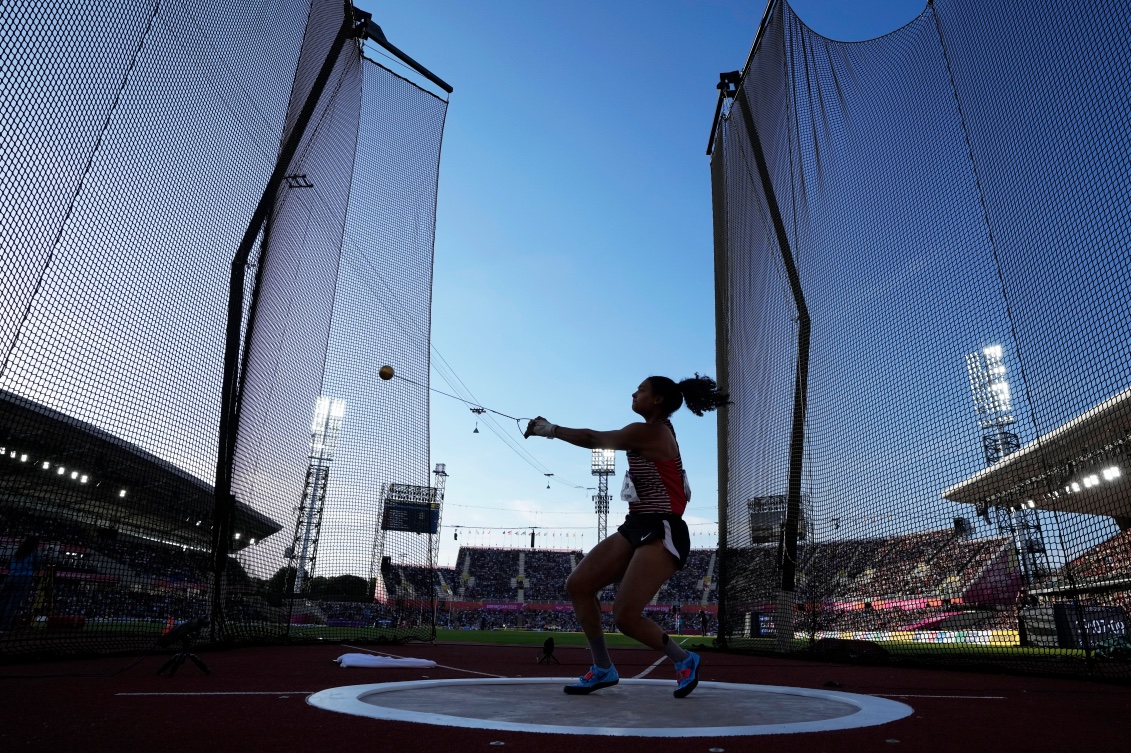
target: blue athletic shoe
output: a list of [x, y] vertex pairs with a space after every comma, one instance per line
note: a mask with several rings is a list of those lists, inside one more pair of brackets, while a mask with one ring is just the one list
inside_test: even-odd
[[673, 694], [677, 698], [682, 698], [690, 694], [696, 687], [699, 681], [698, 673], [701, 660], [698, 654], [689, 651], [686, 659], [680, 662], [675, 663], [677, 687]]
[[611, 666], [605, 670], [593, 664], [587, 674], [579, 678], [579, 682], [564, 687], [564, 692], [568, 694], [587, 694], [597, 690], [615, 685], [619, 682], [619, 677], [615, 667]]

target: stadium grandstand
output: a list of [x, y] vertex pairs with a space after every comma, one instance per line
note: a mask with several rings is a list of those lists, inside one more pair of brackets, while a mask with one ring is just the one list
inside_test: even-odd
[[[585, 554], [579, 550], [473, 547], [466, 546], [459, 548], [455, 568], [436, 568], [432, 592], [438, 606], [438, 625], [455, 629], [497, 629], [520, 628], [540, 630], [579, 631], [565, 587], [565, 580]], [[663, 587], [646, 610], [667, 629], [688, 634], [709, 634], [717, 628], [716, 604], [712, 594], [715, 550], [692, 550], [686, 567]], [[430, 574], [428, 569], [392, 563], [384, 574], [388, 594], [403, 594], [403, 605], [411, 599], [424, 597]], [[606, 630], [614, 630], [611, 611], [616, 592], [615, 583], [601, 593]]]
[[[213, 487], [148, 452], [91, 425], [11, 393], [0, 391], [0, 461], [4, 465], [0, 480], [0, 562], [8, 563], [20, 542], [30, 536], [38, 537], [41, 575], [33, 609], [16, 617], [16, 627], [37, 620], [49, 628], [76, 630], [89, 623], [114, 623], [120, 633], [133, 626], [143, 633], [151, 633], [148, 623], [166, 624], [169, 619], [181, 620], [208, 612], [206, 597], [212, 582], [209, 548], [214, 500]], [[236, 509], [237, 553], [280, 531], [280, 525], [243, 504]], [[247, 582], [249, 577], [236, 564], [232, 580]]]
[[[945, 499], [972, 506], [978, 515], [995, 525], [1009, 538], [1022, 566], [1024, 607], [1031, 608], [1033, 620], [1039, 620], [1043, 610], [1060, 605], [1083, 605], [1079, 620], [1092, 611], [1124, 625], [1131, 600], [1131, 491], [1127, 482], [1127, 456], [1131, 430], [1131, 389], [1126, 389], [1042, 435], [979, 472], [941, 492]], [[1111, 533], [1098, 543], [1075, 552], [1063, 545], [1060, 532], [1066, 527], [1106, 530]], [[1049, 558], [1050, 549], [1062, 552], [1059, 566]], [[1057, 535], [1045, 536], [1050, 523]], [[1088, 630], [1080, 634], [1086, 640]]]
[[[813, 637], [878, 638], [879, 634], [948, 631], [985, 631], [1016, 626], [1015, 604], [1022, 584], [1009, 541], [1004, 537], [973, 538], [949, 529], [868, 539], [812, 542], [799, 546], [799, 610], [809, 615], [794, 626]], [[764, 595], [733, 606], [743, 617], [742, 637], [755, 637], [773, 634], [774, 595], [780, 552], [773, 544], [735, 550], [732, 578], [746, 593]]]
[[[807, 584], [826, 583], [840, 595], [836, 600], [822, 599], [813, 590], [809, 594], [824, 615], [821, 632], [984, 630], [1016, 629], [1022, 579], [1016, 556], [1008, 536], [977, 538], [946, 529], [874, 539], [809, 543], [800, 550]], [[470, 547], [460, 547], [455, 568], [437, 568], [433, 587], [442, 625], [469, 630], [525, 626], [540, 629], [577, 630], [563, 581], [584, 555], [581, 551]], [[701, 549], [692, 551], [687, 566], [662, 588], [647, 609], [675, 627], [674, 619], [663, 615], [677, 615], [689, 635], [701, 632], [694, 618], [701, 610], [709, 616], [711, 630], [717, 629], [717, 549]], [[743, 576], [752, 592], [772, 592], [776, 570], [777, 548], [769, 544], [742, 551]], [[423, 597], [429, 578], [428, 569], [394, 565], [385, 574], [388, 592], [411, 599]], [[747, 613], [763, 616], [761, 630], [769, 632], [770, 598], [743, 605]], [[615, 595], [615, 584], [600, 594], [604, 609], [610, 612]]]

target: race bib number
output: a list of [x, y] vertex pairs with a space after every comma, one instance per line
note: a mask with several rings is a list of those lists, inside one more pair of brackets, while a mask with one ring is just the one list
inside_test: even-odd
[[639, 501], [635, 486], [631, 478], [630, 471], [626, 470], [623, 482], [620, 496], [623, 501], [631, 503]]

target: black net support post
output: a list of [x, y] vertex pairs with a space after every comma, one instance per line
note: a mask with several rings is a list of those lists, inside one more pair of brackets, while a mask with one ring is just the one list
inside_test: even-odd
[[[229, 570], [238, 576], [223, 590], [227, 625], [234, 640], [302, 640], [343, 638], [378, 641], [431, 639], [432, 611], [420, 605], [433, 599], [430, 535], [414, 532], [389, 533], [380, 526], [386, 488], [429, 486], [428, 379], [432, 257], [440, 147], [447, 102], [359, 54], [359, 45], [345, 45], [287, 174], [306, 176], [305, 182], [285, 183], [275, 203], [257, 264], [254, 332], [245, 339], [238, 424], [233, 457], [233, 493], [242, 504], [279, 523], [279, 533], [229, 556]], [[308, 88], [333, 36], [342, 30], [337, 19], [320, 17], [308, 40], [310, 64], [296, 76], [296, 92]], [[404, 536], [411, 540], [379, 550], [411, 585], [383, 600], [374, 545]], [[378, 365], [390, 364], [405, 379], [380, 380]], [[293, 94], [292, 111], [304, 100]]]
[[[910, 23], [877, 39], [848, 43], [821, 37], [784, 2], [770, 2], [733, 98], [724, 78], [711, 141], [719, 380], [733, 400], [720, 415], [720, 640], [733, 649], [807, 653], [828, 655], [828, 641], [869, 641], [889, 660], [1126, 679], [1127, 608], [1131, 603], [1131, 389], [1131, 361], [1124, 347], [1131, 318], [1126, 214], [1131, 128], [1112, 103], [1130, 84], [1127, 13], [1101, 2], [1079, 2], [1067, 13], [1018, 1], [986, 6], [966, 0], [932, 0]], [[1085, 71], [1070, 61], [1093, 60]]]
[[[805, 413], [808, 376], [811, 320], [768, 168], [762, 144], [748, 108], [740, 107], [760, 181], [795, 308], [797, 325], [796, 375], [789, 443], [789, 460], [787, 490], [787, 506], [782, 533], [782, 549], [780, 557], [781, 590], [775, 614], [778, 625], [792, 625], [796, 573], [798, 528], [800, 520], [802, 475], [805, 434]], [[779, 649], [788, 649], [787, 630], [779, 631]]]
[[[48, 28], [33, 3], [10, 3], [0, 28], [12, 94], [0, 106], [0, 162], [9, 178], [0, 189], [3, 244], [12, 252], [0, 281], [0, 635], [0, 660], [160, 649], [191, 626], [199, 643], [377, 638], [390, 615], [377, 600], [370, 559], [382, 488], [390, 482], [428, 486], [427, 390], [429, 313], [437, 179], [447, 101], [364, 57], [352, 8], [339, 0], [257, 3], [114, 1], [62, 10]], [[404, 550], [408, 568], [431, 573], [428, 546]], [[378, 382], [374, 362], [393, 364], [413, 381]], [[431, 635], [423, 622], [405, 636]]]
[[[211, 628], [214, 640], [223, 640], [225, 624], [223, 613], [223, 584], [232, 537], [236, 499], [232, 492], [232, 476], [242, 381], [242, 343], [254, 336], [254, 307], [245, 322], [244, 291], [249, 260], [300, 145], [306, 136], [307, 128], [335, 69], [347, 41], [360, 35], [359, 26], [350, 4], [344, 3], [341, 14], [341, 24], [334, 36], [323, 61], [282, 146], [270, 177], [231, 262], [225, 340], [215, 493], [216, 498], [212, 540], [214, 585]], [[266, 245], [258, 261], [261, 268], [266, 265]]]

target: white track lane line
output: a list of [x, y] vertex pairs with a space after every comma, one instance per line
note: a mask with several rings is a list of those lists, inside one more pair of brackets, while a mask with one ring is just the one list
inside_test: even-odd
[[947, 699], [967, 699], [990, 700], [1004, 700], [1008, 697], [1002, 696], [976, 696], [954, 695], [928, 695], [906, 694], [866, 694], [878, 697], [897, 698], [924, 698]]
[[310, 695], [318, 691], [230, 691], [228, 692], [126, 692], [116, 693], [117, 696], [221, 696], [244, 695], [266, 695], [279, 696], [302, 695]]
[[659, 659], [647, 668], [637, 675], [632, 677], [631, 679], [638, 679], [646, 677], [653, 670], [668, 657], [664, 656]]
[[[630, 679], [639, 679], [644, 677], [650, 673], [665, 660], [668, 656], [663, 656], [639, 674]], [[681, 646], [689, 640], [689, 638], [685, 638], [680, 644]]]
[[[446, 665], [437, 664], [435, 666], [456, 671], [489, 677], [498, 678], [503, 678], [507, 676], [495, 674], [479, 672]], [[409, 657], [399, 656], [386, 652], [376, 651], [368, 648], [342, 644], [346, 648], [355, 649], [379, 656], [387, 656], [393, 658], [419, 658], [417, 657]]]

